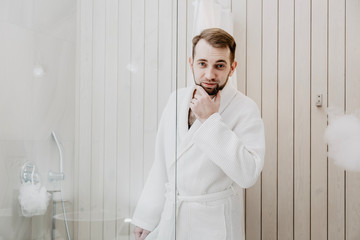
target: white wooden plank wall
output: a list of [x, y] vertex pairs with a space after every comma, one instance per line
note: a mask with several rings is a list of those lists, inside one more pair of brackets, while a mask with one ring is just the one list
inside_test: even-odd
[[[76, 121], [76, 138], [75, 149], [77, 170], [74, 179], [75, 183], [74, 194], [75, 198], [74, 211], [90, 212], [91, 206], [91, 183], [92, 141], [91, 129], [92, 119], [92, 97], [93, 62], [93, 27], [88, 23], [93, 21], [93, 3], [90, 1], [79, 1], [78, 17], [79, 21], [79, 66], [77, 84], [77, 93], [76, 100], [77, 104]], [[74, 239], [90, 239], [90, 223], [81, 221], [74, 225]]]
[[[93, 1], [93, 41], [92, 45], [93, 55], [93, 66], [98, 66], [92, 68], [93, 76], [92, 82], [93, 82], [92, 88], [98, 91], [92, 91], [92, 114], [91, 129], [88, 130], [92, 133], [91, 140], [91, 171], [90, 184], [91, 188], [90, 197], [90, 208], [93, 213], [99, 212], [103, 209], [104, 189], [103, 190], [104, 182], [104, 149], [105, 145], [104, 141], [105, 123], [105, 85], [106, 40], [106, 5], [101, 1]], [[99, 221], [93, 221], [90, 226], [90, 239], [101, 239], [104, 231], [103, 224]]]
[[[177, 5], [175, 1], [161, 0], [142, 0], [126, 1], [108, 0], [104, 1], [96, 0], [89, 1], [79, 0], [79, 66], [77, 86], [76, 147], [76, 182], [74, 186], [75, 202], [75, 211], [82, 213], [90, 213], [91, 219], [75, 224], [74, 239], [133, 239], [129, 225], [123, 223], [122, 217], [131, 217], [153, 160], [155, 139], [159, 119], [170, 94], [176, 87], [175, 77], [176, 69], [175, 46]], [[178, 84], [184, 86], [185, 77]], [[182, 69], [187, 65], [182, 61]], [[186, 12], [185, 5], [182, 10]], [[113, 220], [119, 218], [118, 222]]]
[[[261, 100], [262, 64], [262, 40], [261, 36], [262, 30], [262, 0], [254, 0], [252, 1], [247, 1], [247, 12], [253, 13], [247, 15], [247, 44], [246, 67], [247, 65], [246, 79], [253, 79], [246, 82], [246, 92], [258, 105], [261, 110]], [[246, 225], [245, 229], [248, 239], [261, 239], [261, 175], [259, 181], [251, 188], [247, 190], [245, 195], [246, 207], [246, 213], [250, 213], [245, 215]], [[251, 32], [248, 28], [252, 28]]]
[[[333, 108], [344, 109], [345, 105], [345, 34], [345, 0], [329, 0], [329, 35], [328, 70], [328, 106]], [[328, 239], [330, 240], [345, 239], [345, 181], [345, 174], [344, 170], [334, 165], [333, 161], [328, 160]]]
[[[311, 239], [318, 239], [320, 240], [327, 239], [327, 169], [326, 146], [323, 140], [323, 134], [327, 124], [326, 112], [324, 108], [319, 108], [312, 104], [311, 107], [311, 127], [312, 131], [311, 136], [311, 217]], [[311, 56], [311, 102], [315, 103], [317, 94], [323, 94], [324, 106], [327, 105], [327, 53], [328, 48], [327, 35], [327, 0], [322, 0], [320, 1], [312, 1]]]
[[[359, 92], [360, 86], [360, 70], [359, 66], [360, 58], [360, 50], [359, 46], [360, 38], [359, 28], [360, 24], [360, 2], [357, 0], [347, 0], [345, 3], [345, 74], [346, 77], [345, 82], [346, 87], [345, 90], [346, 93], [345, 98], [345, 106], [346, 112], [351, 112], [360, 108], [360, 96]], [[360, 239], [360, 232], [359, 228], [360, 218], [360, 200], [359, 196], [360, 182], [360, 174], [349, 172], [346, 173], [345, 194], [346, 200], [345, 231], [346, 231], [345, 235], [347, 240], [351, 239]]]
[[[327, 123], [326, 107], [336, 107], [350, 112], [360, 108], [360, 69], [357, 65], [360, 61], [360, 5], [358, 0], [232, 0], [232, 9], [234, 16], [234, 35], [237, 41], [237, 57], [238, 63], [237, 78], [239, 90], [253, 98], [261, 110], [265, 124], [267, 151], [263, 173], [256, 185], [246, 191], [246, 235], [248, 240], [294, 239], [299, 240], [353, 240], [360, 239], [360, 174], [346, 172], [333, 164], [327, 157], [323, 136]], [[152, 163], [157, 124], [169, 95], [176, 87], [175, 74], [178, 74], [178, 88], [186, 85], [189, 68], [188, 59], [191, 53], [191, 44], [193, 13], [193, 1], [144, 0], [124, 1], [108, 0], [104, 1], [96, 0], [91, 1], [79, 0], [78, 8], [79, 18], [79, 57], [77, 89], [76, 144], [76, 181], [74, 185], [74, 206], [76, 211], [85, 212], [107, 211], [125, 217], [131, 216]], [[74, 225], [74, 239], [134, 239], [128, 236], [131, 227], [119, 221], [83, 222]], [[323, 108], [315, 107], [316, 94], [323, 94]], [[104, 219], [112, 216], [104, 214]]]
[[294, 152], [294, 107], [294, 94], [294, 36], [294, 1], [282, 0], [278, 0], [278, 59], [278, 225], [278, 240], [292, 239], [294, 234], [294, 159], [293, 160]]
[[[118, 57], [118, 88], [117, 103], [125, 103], [116, 105], [118, 110], [117, 115], [118, 126], [117, 131], [118, 143], [117, 168], [117, 213], [121, 216], [130, 216], [131, 212], [130, 203], [130, 194], [131, 190], [130, 183], [131, 150], [130, 146], [131, 134], [131, 105], [129, 104], [131, 101], [131, 73], [128, 69], [131, 57], [131, 48], [130, 48], [132, 40], [131, 33], [131, 14], [132, 1], [123, 1], [119, 6]], [[117, 221], [117, 239], [124, 240], [129, 239], [127, 236], [129, 232], [129, 226], [124, 225], [122, 221]]]
[[[345, 0], [329, 0], [329, 34], [328, 70], [328, 106], [333, 108], [344, 109], [345, 105], [345, 22]], [[334, 165], [333, 161], [328, 160], [328, 239], [330, 240], [345, 239], [345, 181], [345, 174], [344, 170]]]
[[294, 207], [294, 239], [308, 239], [310, 235], [311, 224], [309, 220], [310, 218], [310, 170], [311, 166], [310, 157], [311, 145], [310, 147], [311, 127], [311, 115], [310, 110], [312, 103], [310, 99], [311, 80], [310, 75], [311, 68], [310, 43], [311, 35], [310, 31], [311, 27], [311, 0], [305, 0], [303, 1], [295, 1], [294, 42], [294, 132]]
[[[251, 224], [247, 216], [247, 239], [360, 239], [360, 231], [358, 227], [360, 222], [360, 202], [359, 198], [360, 174], [346, 172], [333, 164], [326, 154], [327, 147], [324, 143], [323, 136], [327, 123], [326, 107], [335, 107], [345, 110], [349, 113], [360, 108], [360, 101], [358, 91], [360, 87], [360, 72], [357, 64], [360, 59], [360, 35], [358, 30], [360, 26], [360, 4], [357, 0], [288, 1], [284, 0], [268, 1], [263, 0], [258, 8], [262, 8], [261, 54], [262, 88], [257, 90], [262, 94], [261, 107], [266, 130], [267, 155], [261, 182], [261, 199], [249, 197], [249, 193], [252, 189], [247, 190], [246, 215], [252, 214]], [[246, 48], [238, 52], [237, 58], [241, 63], [246, 58], [244, 74], [238, 78], [243, 79], [246, 75], [245, 84], [239, 84], [239, 89], [244, 85], [244, 91], [249, 97], [249, 83], [258, 79], [250, 78], [248, 72], [254, 68], [249, 61], [251, 52], [257, 52], [253, 49], [254, 43], [249, 43], [250, 37], [257, 34], [251, 31], [258, 31], [258, 24], [252, 21], [252, 16], [257, 16], [259, 9], [253, 8], [254, 2], [246, 1], [247, 11], [232, 9], [240, 15], [235, 16], [235, 36], [238, 42], [244, 29], [240, 26], [246, 26]], [[315, 106], [316, 94], [323, 94], [323, 107], [319, 108]], [[259, 234], [259, 226], [252, 226], [260, 210], [261, 229]], [[253, 212], [253, 204], [260, 200], [262, 208]], [[241, 2], [233, 2], [233, 8], [239, 6]], [[242, 20], [247, 23], [238, 23]], [[276, 23], [271, 22], [274, 18]]]
[[246, 85], [247, 63], [247, 23], [247, 0], [240, 0], [236, 1], [232, 1], [232, 10], [234, 23], [234, 36], [236, 40], [237, 46], [236, 53], [236, 57], [238, 64], [236, 72], [237, 76], [237, 84], [239, 91], [240, 91], [246, 94]]
[[[119, 8], [117, 0], [106, 0], [105, 4], [106, 14], [105, 22], [106, 22], [105, 34], [106, 38], [105, 59], [105, 77], [104, 92], [105, 98], [104, 103], [105, 109], [104, 120], [105, 124], [104, 129], [104, 136], [103, 175], [104, 173], [103, 182], [103, 197], [104, 219], [110, 219], [114, 218], [117, 208], [117, 172], [116, 172], [118, 162], [117, 149], [117, 128], [121, 126], [117, 126], [117, 106], [118, 75], [118, 31], [118, 10]], [[103, 228], [103, 239], [113, 239], [117, 236], [116, 221], [109, 221], [105, 220]]]
[[277, 119], [277, 101], [278, 91], [277, 82], [278, 76], [277, 69], [278, 63], [277, 58], [278, 48], [277, 39], [278, 31], [277, 21], [278, 23], [277, 15], [278, 9], [277, 4], [277, 0], [263, 2], [263, 41], [262, 64], [262, 89], [267, 89], [267, 91], [263, 91], [262, 96], [263, 99], [262, 104], [262, 116], [264, 121], [266, 134], [265, 133], [267, 151], [265, 159], [264, 168], [262, 175], [262, 216], [261, 220], [262, 226], [262, 234], [269, 240], [277, 240], [277, 228], [278, 224], [277, 213], [277, 201], [278, 197], [277, 192], [277, 156], [278, 152], [277, 145], [278, 132]]

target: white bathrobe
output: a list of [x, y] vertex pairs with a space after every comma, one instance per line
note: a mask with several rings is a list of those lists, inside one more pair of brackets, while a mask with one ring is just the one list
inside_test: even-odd
[[245, 240], [244, 225], [243, 189], [252, 186], [257, 180], [263, 167], [265, 148], [264, 129], [263, 122], [256, 104], [252, 100], [236, 90], [230, 83], [221, 92], [221, 100], [219, 112], [212, 115], [203, 123], [197, 120], [193, 124], [188, 130], [188, 121], [189, 103], [193, 95], [194, 86], [179, 90], [171, 95], [160, 121], [156, 142], [155, 159], [133, 217], [132, 223], [137, 226], [152, 231], [145, 240], [173, 240], [176, 233], [176, 240]]

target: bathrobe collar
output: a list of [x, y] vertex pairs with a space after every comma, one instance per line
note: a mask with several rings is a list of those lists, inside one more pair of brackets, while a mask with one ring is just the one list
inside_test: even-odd
[[[178, 136], [178, 157], [180, 157], [184, 151], [186, 151], [193, 143], [191, 139], [193, 135], [196, 131], [201, 125], [200, 121], [196, 119], [190, 129], [188, 129], [188, 121], [189, 105], [192, 98], [195, 87], [194, 85], [187, 88], [186, 93], [184, 99], [179, 100], [179, 109], [177, 130]], [[225, 110], [235, 95], [236, 95], [237, 91], [229, 81], [224, 88], [220, 93], [221, 95], [221, 99], [219, 111], [220, 115]]]

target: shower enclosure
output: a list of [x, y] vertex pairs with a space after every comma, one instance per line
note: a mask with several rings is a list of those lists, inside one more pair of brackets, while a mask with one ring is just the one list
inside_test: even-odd
[[[0, 201], [0, 240], [49, 239], [133, 239], [131, 217], [141, 192], [154, 156], [154, 145], [158, 122], [169, 95], [178, 87], [185, 86], [186, 79], [186, 35], [178, 36], [178, 6], [176, 1], [160, 0], [141, 1], [93, 0], [68, 0], [42, 1], [5, 0], [0, 2], [0, 180], [2, 194]], [[20, 174], [22, 167], [27, 161], [35, 165], [41, 182], [51, 196], [46, 214], [29, 217], [22, 216], [18, 198], [21, 181]], [[63, 152], [63, 175], [56, 180], [49, 179], [49, 173], [59, 173], [59, 151], [51, 132], [55, 131]], [[178, 54], [177, 46], [185, 50]], [[182, 45], [177, 43], [179, 39], [185, 40]]]

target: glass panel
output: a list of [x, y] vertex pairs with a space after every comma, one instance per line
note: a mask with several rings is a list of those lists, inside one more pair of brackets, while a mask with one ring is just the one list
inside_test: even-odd
[[[0, 1], [0, 116], [0, 183], [3, 195], [0, 199], [0, 239], [22, 240], [27, 239], [134, 239], [132, 221], [134, 212], [155, 157], [155, 139], [162, 113], [172, 92], [177, 89], [176, 74], [177, 70], [176, 31], [177, 11], [175, 1], [167, 1], [65, 0], [48, 2], [40, 0], [28, 1]], [[172, 109], [172, 138], [173, 146], [170, 154], [175, 160], [176, 109]], [[167, 180], [173, 184], [175, 179]], [[168, 175], [173, 178], [175, 173]]]
[[[57, 234], [52, 228], [52, 224], [58, 221], [52, 219], [53, 209], [60, 214], [62, 198], [68, 211], [72, 211], [74, 170], [73, 171], [75, 132], [75, 77], [76, 55], [76, 1], [69, 0], [61, 1], [15, 1], [0, 1], [0, 113], [1, 117], [0, 126], [0, 188], [2, 192], [0, 199], [0, 239], [53, 239], [51, 234]], [[52, 130], [56, 133], [62, 148], [62, 165], [55, 140], [51, 134]]]

